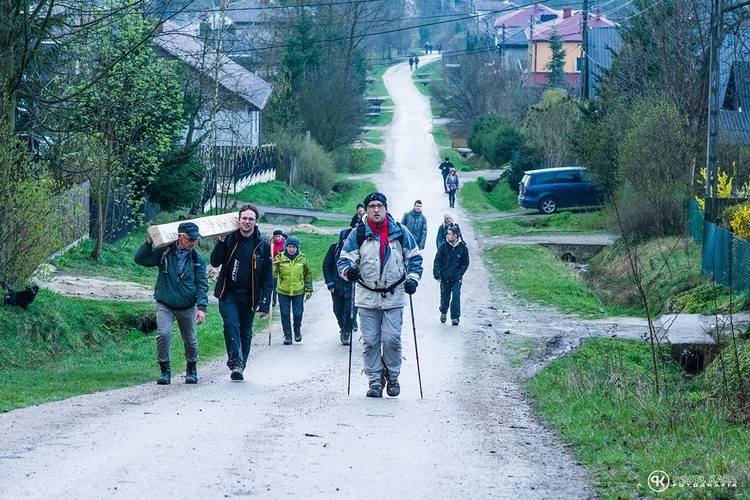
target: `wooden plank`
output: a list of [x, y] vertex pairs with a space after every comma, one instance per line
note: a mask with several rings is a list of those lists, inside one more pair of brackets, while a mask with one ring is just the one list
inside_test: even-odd
[[196, 224], [202, 237], [212, 237], [219, 236], [231, 233], [239, 229], [239, 223], [238, 212], [230, 213], [163, 224], [148, 227], [147, 231], [153, 242], [156, 247], [165, 247], [177, 240], [177, 230], [180, 224], [184, 222], [192, 222]]

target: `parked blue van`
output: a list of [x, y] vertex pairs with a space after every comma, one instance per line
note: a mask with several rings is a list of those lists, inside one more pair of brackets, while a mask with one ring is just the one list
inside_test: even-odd
[[522, 207], [536, 209], [545, 214], [552, 214], [559, 208], [597, 206], [603, 204], [604, 199], [603, 194], [587, 179], [584, 167], [561, 167], [526, 171], [522, 180], [519, 184], [518, 204]]

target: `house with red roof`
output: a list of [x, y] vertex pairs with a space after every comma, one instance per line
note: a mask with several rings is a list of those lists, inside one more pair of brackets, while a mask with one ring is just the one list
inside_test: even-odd
[[562, 11], [557, 11], [539, 3], [536, 3], [501, 14], [494, 22], [495, 33], [495, 43], [499, 50], [506, 66], [518, 68], [524, 70], [528, 68], [529, 42], [527, 32], [531, 26], [553, 20], [562, 17]]
[[[581, 72], [583, 68], [583, 51], [582, 47], [583, 33], [583, 11], [573, 12], [571, 8], [565, 7], [561, 17], [542, 23], [532, 25], [527, 29], [528, 47], [529, 51], [528, 58], [529, 83], [533, 85], [548, 85], [550, 71], [547, 67], [552, 58], [551, 38], [554, 32], [562, 42], [562, 47], [565, 54], [565, 61], [564, 70], [566, 83], [574, 88], [579, 88], [581, 84]], [[612, 28], [617, 25], [608, 19], [598, 10], [593, 14], [589, 14], [587, 20], [587, 30], [594, 30], [601, 28]]]

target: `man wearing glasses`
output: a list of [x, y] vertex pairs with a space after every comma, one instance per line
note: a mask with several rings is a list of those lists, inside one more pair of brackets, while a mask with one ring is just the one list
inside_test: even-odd
[[363, 224], [351, 232], [343, 244], [337, 267], [340, 276], [351, 282], [356, 282], [355, 305], [359, 308], [360, 328], [362, 333], [364, 370], [369, 382], [367, 397], [381, 398], [384, 385], [389, 396], [394, 397], [400, 394], [399, 380], [402, 358], [401, 332], [403, 311], [406, 295], [415, 293], [422, 271], [422, 260], [417, 243], [407, 228], [395, 221], [387, 211], [387, 199], [382, 193], [374, 192], [365, 197], [366, 216]]
[[150, 235], [136, 252], [134, 259], [137, 264], [149, 267], [159, 267], [159, 272], [155, 286], [156, 314], [158, 331], [157, 342], [157, 357], [161, 370], [161, 375], [157, 382], [160, 386], [171, 384], [171, 368], [170, 363], [172, 328], [176, 319], [184, 342], [185, 356], [187, 363], [185, 384], [197, 384], [197, 373], [198, 347], [195, 325], [204, 322], [207, 304], [208, 283], [206, 273], [206, 260], [193, 248], [201, 236], [197, 225], [191, 222], [183, 222], [178, 227], [178, 240], [165, 248], [154, 248]]
[[240, 228], [235, 232], [218, 238], [210, 257], [210, 262], [213, 267], [222, 266], [217, 280], [214, 294], [219, 300], [219, 308], [224, 324], [224, 337], [228, 358], [227, 365], [231, 371], [230, 378], [236, 381], [245, 380], [243, 375], [251, 347], [253, 332], [253, 322], [256, 311], [264, 318], [269, 310], [273, 281], [270, 247], [257, 229], [258, 208], [251, 204], [241, 206], [238, 214]]

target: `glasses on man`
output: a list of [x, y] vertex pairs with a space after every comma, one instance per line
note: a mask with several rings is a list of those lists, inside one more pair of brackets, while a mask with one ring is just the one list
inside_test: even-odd
[[200, 238], [192, 238], [184, 234], [182, 234], [183, 237], [190, 242], [195, 242]]
[[256, 218], [252, 217], [240, 217], [240, 220], [243, 221], [251, 222], [256, 221]]
[[377, 203], [379, 204], [369, 204], [367, 207], [368, 209], [377, 210], [379, 211], [384, 209], [385, 208], [383, 204]]

